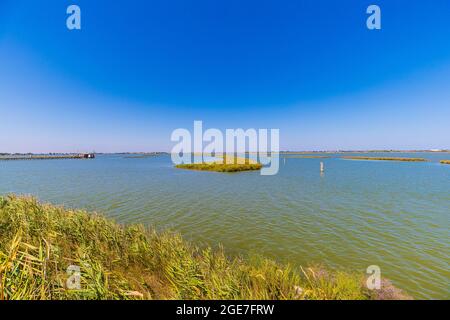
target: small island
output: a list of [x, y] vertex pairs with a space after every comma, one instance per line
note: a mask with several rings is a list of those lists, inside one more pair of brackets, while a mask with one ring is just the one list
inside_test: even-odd
[[211, 162], [183, 164], [176, 165], [176, 168], [183, 169], [204, 171], [227, 172], [234, 172], [249, 171], [260, 170], [263, 165], [255, 161], [247, 158], [237, 157], [233, 157], [233, 161], [227, 161], [227, 156], [217, 156], [223, 159]]
[[320, 159], [331, 158], [331, 156], [315, 155], [310, 155], [300, 156], [293, 155], [295, 156], [285, 156], [283, 157], [287, 159], [291, 158], [296, 159], [294, 158], [305, 159]]
[[131, 159], [140, 159], [151, 158], [163, 155], [164, 155], [168, 154], [164, 152], [138, 152], [134, 153], [124, 153], [124, 158]]
[[341, 158], [343, 159], [352, 160], [371, 160], [390, 161], [397, 161], [416, 162], [423, 162], [427, 161], [426, 159], [422, 158], [413, 158], [393, 157], [375, 157], [355, 156], [345, 156]]
[[441, 160], [440, 163], [443, 164], [450, 164], [450, 160]]

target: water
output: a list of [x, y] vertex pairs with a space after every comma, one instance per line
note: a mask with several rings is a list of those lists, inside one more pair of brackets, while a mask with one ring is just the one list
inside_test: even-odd
[[[170, 229], [180, 232], [188, 239], [198, 243], [216, 246], [220, 243], [232, 254], [260, 253], [282, 262], [305, 265], [312, 263], [321, 263], [329, 267], [364, 272], [369, 265], [379, 265], [383, 275], [416, 298], [450, 298], [450, 274], [449, 263], [450, 165], [439, 165], [438, 159], [450, 159], [450, 154], [433, 153], [401, 154], [369, 154], [369, 156], [425, 157], [432, 161], [424, 163], [406, 162], [342, 160], [335, 154], [329, 159], [287, 159], [285, 164], [280, 160], [280, 173], [275, 176], [262, 176], [257, 172], [230, 174], [181, 170], [173, 167], [169, 156], [133, 159], [118, 155], [99, 156], [94, 160], [62, 160], [0, 161], [0, 193], [32, 194], [45, 201], [99, 211], [123, 223], [141, 223], [154, 225], [159, 229]], [[320, 175], [320, 162], [324, 162], [325, 174]]]

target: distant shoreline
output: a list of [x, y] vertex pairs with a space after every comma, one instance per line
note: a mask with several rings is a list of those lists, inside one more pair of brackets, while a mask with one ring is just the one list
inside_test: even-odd
[[[280, 151], [277, 153], [284, 154], [336, 154], [359, 153], [450, 153], [450, 149], [428, 149], [418, 149], [416, 150], [320, 150], [298, 151], [290, 151], [288, 150]], [[71, 156], [81, 154], [76, 152], [68, 153], [70, 152], [64, 153], [65, 152], [57, 153], [53, 152], [43, 153], [16, 153], [0, 152], [0, 158], [4, 157], [17, 156]], [[100, 155], [140, 155], [144, 156], [157, 155], [170, 155], [172, 152], [159, 151], [147, 152], [139, 151], [134, 152], [92, 152], [93, 154]], [[257, 152], [241, 152], [244, 153], [248, 153], [252, 154]]]

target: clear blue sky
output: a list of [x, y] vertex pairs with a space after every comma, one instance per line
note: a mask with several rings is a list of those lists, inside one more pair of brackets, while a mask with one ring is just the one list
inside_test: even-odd
[[[281, 148], [287, 150], [400, 148], [450, 148], [450, 0], [334, 0], [256, 0], [155, 0], [151, 1], [61, 0], [0, 0], [0, 152], [65, 152], [94, 150], [102, 152], [171, 150], [170, 133], [178, 127], [191, 128], [194, 120], [203, 120], [206, 127], [229, 128], [280, 128]], [[366, 27], [366, 7], [376, 3], [382, 8], [382, 31], [369, 31]], [[82, 12], [82, 31], [69, 31], [66, 27], [66, 7], [71, 4], [80, 5]]]

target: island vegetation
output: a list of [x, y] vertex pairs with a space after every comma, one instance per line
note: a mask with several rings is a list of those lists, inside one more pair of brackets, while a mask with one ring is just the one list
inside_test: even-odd
[[355, 156], [344, 156], [343, 159], [354, 160], [371, 160], [390, 161], [397, 161], [416, 162], [421, 162], [428, 161], [424, 158], [416, 158], [396, 157], [375, 157]]
[[166, 153], [158, 152], [150, 152], [148, 153], [126, 153], [124, 157], [124, 158], [135, 159], [140, 159], [158, 157], [156, 156], [166, 155]]
[[287, 159], [291, 158], [295, 158], [312, 159], [317, 159], [332, 158], [329, 156], [317, 155], [307, 155], [303, 156], [299, 155], [291, 155], [293, 156], [288, 155], [290, 156], [285, 156], [283, 157]]
[[[341, 271], [331, 271], [322, 267], [296, 268], [259, 257], [228, 257], [222, 249], [200, 248], [184, 241], [180, 235], [168, 232], [159, 233], [152, 229], [137, 225], [122, 226], [97, 214], [40, 203], [34, 197], [0, 196], [0, 300], [19, 299], [254, 299], [405, 299], [409, 297], [383, 279], [381, 290], [367, 290], [363, 275]], [[80, 286], [74, 289], [67, 285], [69, 275], [67, 271], [70, 265], [80, 267]]]
[[441, 160], [440, 163], [443, 164], [450, 164], [450, 160]]
[[[218, 156], [219, 160], [210, 162], [197, 163], [183, 164], [176, 165], [176, 168], [182, 169], [197, 170], [204, 171], [227, 172], [235, 172], [248, 171], [259, 170], [262, 168], [262, 164], [248, 158], [239, 157], [233, 156], [222, 155]], [[230, 161], [230, 157], [232, 160]]]

